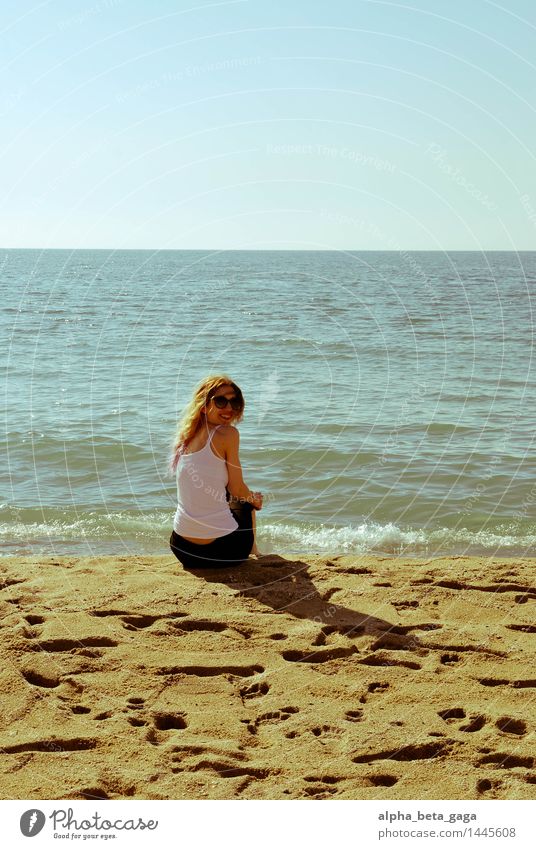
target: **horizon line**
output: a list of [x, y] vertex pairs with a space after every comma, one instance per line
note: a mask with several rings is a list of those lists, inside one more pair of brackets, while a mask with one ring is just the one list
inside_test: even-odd
[[474, 249], [461, 248], [427, 249], [402, 248], [398, 249], [368, 248], [318, 248], [314, 249], [302, 248], [130, 248], [108, 247], [0, 247], [0, 251], [71, 251], [75, 251], [150, 252], [154, 253], [163, 252], [265, 252], [311, 253], [315, 252], [328, 253], [388, 253], [399, 254], [404, 252], [419, 253], [536, 253], [536, 247], [519, 249], [512, 248]]

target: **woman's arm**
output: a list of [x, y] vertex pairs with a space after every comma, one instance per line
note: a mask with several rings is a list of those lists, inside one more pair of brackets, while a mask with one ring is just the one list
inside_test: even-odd
[[225, 426], [225, 433], [224, 448], [228, 473], [228, 483], [227, 488], [231, 496], [244, 500], [250, 503], [257, 509], [261, 509], [262, 505], [262, 494], [258, 492], [253, 492], [248, 488], [243, 479], [241, 466], [239, 456], [239, 431], [233, 425]]

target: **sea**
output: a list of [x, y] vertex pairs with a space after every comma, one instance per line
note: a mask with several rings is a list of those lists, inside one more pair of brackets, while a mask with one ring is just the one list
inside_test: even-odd
[[166, 554], [176, 505], [176, 483], [167, 466], [177, 423], [197, 384], [208, 375], [227, 374], [241, 388], [246, 404], [240, 430], [240, 458], [246, 485], [264, 493], [264, 506], [257, 514], [257, 544], [262, 553], [429, 557], [471, 555], [514, 557], [536, 555], [536, 505], [534, 316], [536, 285], [536, 252], [21, 250], [0, 250], [0, 329], [3, 355], [4, 415], [0, 496], [0, 554], [45, 555]]

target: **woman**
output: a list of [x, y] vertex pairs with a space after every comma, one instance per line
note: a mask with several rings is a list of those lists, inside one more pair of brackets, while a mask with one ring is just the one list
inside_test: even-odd
[[170, 469], [176, 473], [178, 500], [170, 542], [172, 553], [186, 568], [215, 568], [235, 566], [247, 559], [250, 554], [260, 556], [255, 541], [255, 510], [262, 509], [263, 497], [260, 492], [251, 492], [244, 482], [239, 457], [239, 432], [235, 426], [243, 417], [245, 402], [240, 388], [226, 375], [208, 376], [198, 385], [179, 425]]

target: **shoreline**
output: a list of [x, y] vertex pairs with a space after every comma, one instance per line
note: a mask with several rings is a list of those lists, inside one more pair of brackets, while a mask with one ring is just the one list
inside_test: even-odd
[[[516, 553], [509, 550], [503, 553], [495, 551], [491, 554], [482, 549], [477, 553], [461, 553], [458, 549], [448, 552], [437, 550], [428, 553], [407, 551], [395, 553], [380, 549], [372, 551], [337, 554], [321, 551], [272, 552], [262, 556], [267, 558], [278, 557], [289, 560], [298, 559], [316, 559], [320, 558], [328, 560], [341, 557], [350, 557], [355, 559], [366, 558], [373, 560], [394, 560], [425, 561], [449, 559], [454, 560], [464, 559], [469, 560], [523, 560], [536, 562], [536, 554], [527, 554], [525, 549]], [[167, 557], [170, 549], [164, 545], [158, 550], [145, 551], [141, 549], [129, 550], [124, 547], [116, 551], [91, 551], [92, 543], [87, 542], [88, 551], [77, 549], [60, 553], [51, 552], [52, 546], [49, 542], [43, 551], [15, 553], [9, 551], [11, 544], [6, 542], [0, 548], [0, 564], [9, 559], [14, 560], [19, 559], [31, 561], [42, 560], [120, 558], [125, 557], [150, 559]]]
[[12, 799], [534, 799], [536, 795], [536, 748], [530, 705], [536, 691], [534, 638], [535, 558], [471, 556], [267, 555], [228, 570], [186, 571], [171, 555], [53, 556], [9, 556], [0, 558], [4, 711], [0, 736], [3, 759], [0, 797]]

